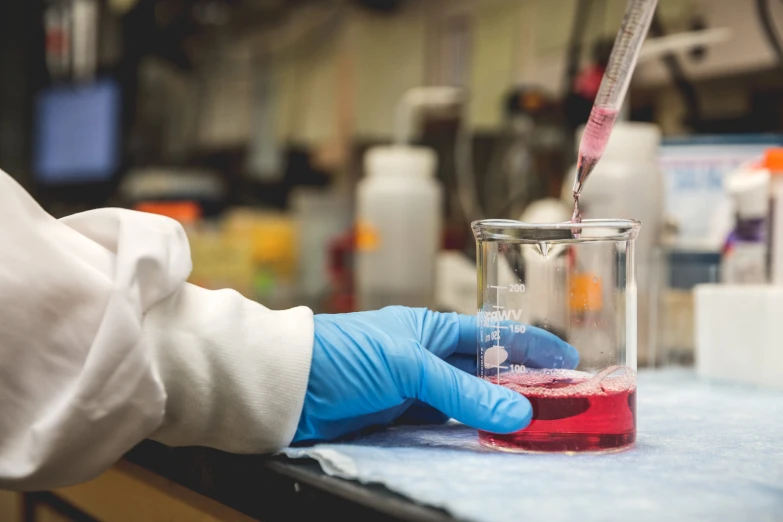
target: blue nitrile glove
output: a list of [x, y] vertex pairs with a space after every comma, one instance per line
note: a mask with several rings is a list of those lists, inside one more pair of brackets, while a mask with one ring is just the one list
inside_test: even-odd
[[[379, 311], [315, 316], [315, 336], [309, 381], [302, 412], [294, 442], [333, 439], [369, 426], [387, 424], [399, 416], [417, 399], [472, 427], [497, 433], [509, 433], [525, 428], [532, 419], [532, 406], [522, 395], [475, 377], [476, 364], [477, 324], [475, 317], [400, 307], [388, 307]], [[501, 341], [509, 354], [508, 361], [536, 368], [575, 368], [580, 358], [574, 348], [545, 330], [529, 327], [524, 334], [513, 334], [510, 329], [503, 330]]]

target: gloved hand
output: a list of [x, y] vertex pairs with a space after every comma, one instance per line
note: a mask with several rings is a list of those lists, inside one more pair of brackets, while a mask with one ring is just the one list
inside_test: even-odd
[[[525, 428], [532, 419], [532, 406], [522, 395], [475, 377], [476, 366], [477, 324], [475, 317], [400, 307], [390, 307], [377, 311], [346, 314], [315, 316], [315, 335], [310, 376], [303, 409], [294, 441], [328, 440], [374, 425], [387, 424], [402, 414], [417, 399], [472, 427], [496, 433], [509, 433]], [[524, 334], [511, 333], [511, 329], [502, 330], [501, 343], [509, 353], [508, 361], [536, 368], [575, 368], [580, 360], [577, 351], [554, 334], [529, 326]]]

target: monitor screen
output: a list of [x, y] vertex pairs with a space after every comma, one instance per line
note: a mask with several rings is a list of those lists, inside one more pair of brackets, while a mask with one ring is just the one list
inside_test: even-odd
[[88, 85], [55, 87], [43, 91], [36, 100], [34, 169], [37, 182], [44, 185], [59, 185], [108, 181], [119, 167], [119, 149], [121, 102], [119, 87], [113, 80], [104, 79]]

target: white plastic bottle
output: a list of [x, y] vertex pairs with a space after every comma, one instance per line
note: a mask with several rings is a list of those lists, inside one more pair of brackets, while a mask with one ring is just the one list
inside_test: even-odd
[[733, 198], [736, 224], [724, 246], [721, 262], [721, 281], [728, 284], [764, 284], [768, 282], [767, 270], [768, 248], [767, 241], [770, 198], [770, 173], [764, 169], [742, 169], [728, 178], [725, 183], [725, 189]]
[[436, 257], [441, 245], [442, 187], [435, 177], [437, 159], [434, 151], [427, 148], [402, 145], [373, 147], [364, 155], [366, 177], [360, 181], [357, 191], [357, 238], [356, 281], [357, 305], [360, 310], [371, 310], [390, 305], [401, 305], [417, 307], [433, 307]]

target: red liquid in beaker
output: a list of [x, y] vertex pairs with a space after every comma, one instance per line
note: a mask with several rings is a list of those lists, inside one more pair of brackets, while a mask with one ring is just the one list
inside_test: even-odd
[[628, 367], [622, 376], [607, 375], [625, 367], [616, 367], [592, 377], [581, 372], [562, 370], [534, 370], [521, 373], [512, 373], [486, 379], [525, 395], [533, 406], [533, 420], [526, 429], [510, 434], [503, 435], [479, 431], [479, 439], [483, 445], [508, 451], [563, 452], [589, 452], [614, 451], [630, 447], [636, 440], [636, 395], [635, 372]]

